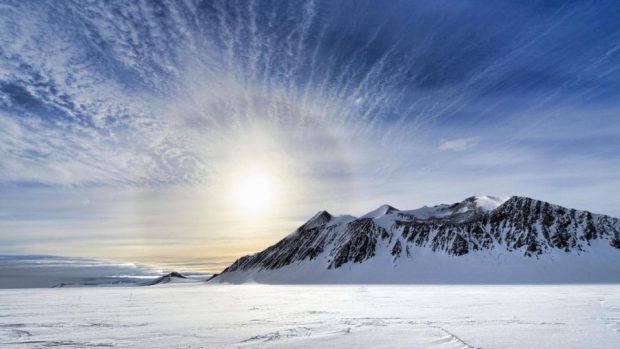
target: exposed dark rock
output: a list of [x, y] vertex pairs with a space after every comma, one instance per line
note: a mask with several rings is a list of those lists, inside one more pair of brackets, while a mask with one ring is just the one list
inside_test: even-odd
[[619, 249], [620, 249], [620, 239], [617, 235], [610, 243], [611, 246], [616, 248]]
[[399, 239], [394, 245], [391, 251], [391, 255], [396, 257], [396, 258], [400, 257], [402, 250], [402, 245]]
[[349, 223], [346, 228], [345, 232], [337, 242], [337, 246], [332, 254], [334, 258], [328, 268], [337, 268], [348, 262], [353, 262], [360, 263], [374, 256], [378, 238], [385, 239], [389, 239], [389, 233], [384, 229], [379, 226], [370, 218], [362, 218]]

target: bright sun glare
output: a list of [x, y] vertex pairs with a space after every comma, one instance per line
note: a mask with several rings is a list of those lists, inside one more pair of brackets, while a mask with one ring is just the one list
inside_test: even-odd
[[275, 192], [273, 180], [270, 176], [263, 174], [259, 174], [253, 173], [241, 178], [235, 185], [235, 197], [237, 204], [252, 214], [263, 213], [273, 204]]

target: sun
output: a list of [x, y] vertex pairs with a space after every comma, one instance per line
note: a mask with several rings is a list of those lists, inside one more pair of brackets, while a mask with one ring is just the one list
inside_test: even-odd
[[266, 174], [258, 173], [251, 173], [240, 177], [234, 187], [234, 194], [237, 205], [252, 214], [264, 213], [272, 206], [275, 196], [275, 190], [274, 181], [272, 177]]

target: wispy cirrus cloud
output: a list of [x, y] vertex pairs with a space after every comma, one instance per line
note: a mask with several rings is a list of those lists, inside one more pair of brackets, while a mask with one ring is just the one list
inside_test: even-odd
[[446, 150], [461, 151], [470, 148], [476, 144], [478, 140], [474, 137], [467, 138], [460, 138], [448, 140], [446, 139], [441, 139], [439, 143], [438, 150]]
[[[268, 244], [320, 208], [357, 214], [385, 202], [405, 207], [456, 200], [480, 192], [501, 195], [522, 194], [612, 214], [620, 213], [620, 204], [612, 193], [620, 184], [617, 167], [620, 151], [617, 92], [620, 87], [619, 54], [620, 31], [613, 15], [616, 4], [612, 1], [549, 4], [518, 2], [490, 5], [480, 0], [448, 5], [442, 1], [380, 4], [375, 2], [179, 1], [119, 3], [38, 2], [4, 1], [0, 13], [0, 228], [8, 232], [0, 241], [14, 252], [63, 249], [52, 241], [65, 238], [85, 253], [97, 254], [95, 244], [102, 255], [113, 253], [109, 245], [124, 243], [127, 257], [146, 246], [153, 251], [150, 260], [170, 256], [187, 247], [187, 240], [200, 241], [213, 259], [233, 258], [232, 246], [244, 240], [243, 253]], [[279, 216], [260, 229], [249, 229], [228, 202], [232, 177], [258, 167], [277, 176], [284, 198], [276, 209]], [[237, 237], [239, 231], [252, 231], [242, 239]], [[202, 257], [191, 247], [191, 259]], [[73, 205], [89, 201], [88, 208]]]

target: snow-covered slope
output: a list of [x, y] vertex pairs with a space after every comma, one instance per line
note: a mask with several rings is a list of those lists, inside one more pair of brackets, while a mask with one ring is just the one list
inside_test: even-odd
[[384, 205], [358, 218], [350, 216], [335, 217], [322, 210], [294, 232], [276, 244], [259, 253], [238, 259], [210, 282], [315, 283], [541, 283], [620, 282], [620, 219], [567, 208], [528, 198], [515, 196], [507, 199], [486, 196], [468, 198], [459, 203], [420, 208], [416, 210], [400, 211], [388, 205]]

